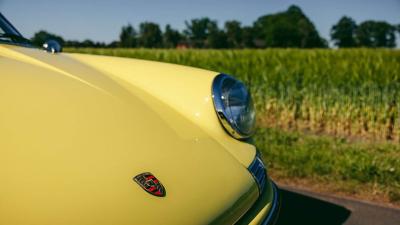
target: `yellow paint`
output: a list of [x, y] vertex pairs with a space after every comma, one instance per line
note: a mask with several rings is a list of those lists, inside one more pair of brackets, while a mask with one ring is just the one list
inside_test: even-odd
[[240, 219], [236, 225], [257, 225], [262, 224], [262, 223], [269, 213], [274, 196], [273, 193], [272, 183], [268, 182], [265, 187], [265, 191], [263, 193], [253, 205], [251, 209]]
[[[137, 60], [74, 54], [64, 54], [52, 55], [39, 50], [0, 44], [0, 225], [95, 224], [184, 224], [233, 223], [250, 208], [259, 196], [254, 180], [246, 168], [254, 158], [255, 147], [231, 138], [222, 128], [213, 108], [211, 96], [211, 82], [217, 73], [188, 67]], [[167, 193], [166, 198], [159, 198], [146, 193], [131, 179], [141, 172], [152, 172], [165, 186]]]

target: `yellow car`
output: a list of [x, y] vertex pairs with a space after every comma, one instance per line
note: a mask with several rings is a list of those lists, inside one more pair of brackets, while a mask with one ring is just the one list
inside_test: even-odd
[[280, 205], [277, 188], [268, 177], [260, 155], [250, 140], [254, 129], [255, 114], [249, 93], [243, 83], [230, 76], [200, 69], [149, 61], [112, 57], [58, 53], [61, 49], [54, 40], [45, 44], [45, 50], [34, 48], [0, 13], [0, 225], [101, 225], [252, 224], [272, 224], [277, 217]]

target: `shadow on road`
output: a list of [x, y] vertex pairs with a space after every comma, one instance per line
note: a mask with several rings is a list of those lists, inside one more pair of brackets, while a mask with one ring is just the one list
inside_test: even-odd
[[344, 223], [350, 215], [352, 213], [344, 207], [314, 198], [297, 193], [281, 189], [282, 201], [282, 206], [279, 218], [276, 225], [291, 225], [295, 224], [320, 225], [339, 225]]

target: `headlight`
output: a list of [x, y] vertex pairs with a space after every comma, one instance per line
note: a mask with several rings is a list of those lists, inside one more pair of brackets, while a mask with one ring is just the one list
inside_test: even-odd
[[223, 126], [229, 134], [238, 139], [243, 139], [251, 136], [254, 130], [255, 120], [255, 113], [254, 108], [250, 94], [244, 84], [232, 77], [225, 74], [220, 74], [214, 78], [212, 87], [212, 91], [214, 106], [218, 116]]

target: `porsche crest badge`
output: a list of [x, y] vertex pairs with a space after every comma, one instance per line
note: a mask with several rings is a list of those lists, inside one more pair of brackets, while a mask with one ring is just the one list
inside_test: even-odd
[[140, 185], [145, 191], [155, 196], [159, 197], [163, 197], [167, 194], [166, 193], [165, 189], [159, 180], [152, 174], [148, 172], [145, 172], [134, 177], [134, 181]]

